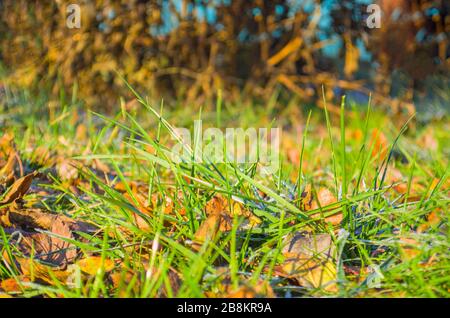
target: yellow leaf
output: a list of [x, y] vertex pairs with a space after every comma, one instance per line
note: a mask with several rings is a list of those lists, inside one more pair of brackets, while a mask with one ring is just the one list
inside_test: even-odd
[[108, 272], [114, 269], [114, 263], [113, 261], [109, 259], [104, 259], [102, 262], [102, 257], [98, 256], [91, 256], [81, 260], [77, 263], [81, 270], [82, 271], [90, 275], [96, 275], [99, 270], [103, 269], [105, 271], [103, 272]]
[[330, 235], [326, 234], [317, 234], [315, 235], [296, 233], [285, 238], [283, 252], [285, 260], [281, 267], [287, 275], [297, 280], [300, 285], [310, 288], [321, 288], [327, 291], [333, 292], [337, 290], [336, 282], [337, 278], [337, 271], [335, 262], [333, 258], [334, 257], [335, 249]]

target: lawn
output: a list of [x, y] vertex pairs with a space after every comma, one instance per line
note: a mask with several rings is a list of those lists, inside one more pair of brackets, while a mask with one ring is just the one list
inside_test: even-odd
[[[137, 94], [135, 99], [119, 101], [116, 114], [88, 111], [75, 96], [52, 103], [18, 92], [7, 94], [0, 104], [0, 250], [0, 297], [409, 297], [450, 297], [449, 185], [449, 118], [422, 123], [419, 117], [392, 118], [377, 105], [355, 105], [344, 100], [339, 113], [290, 103], [284, 108], [275, 107], [276, 97], [264, 104], [244, 105], [218, 102], [214, 110], [195, 107], [172, 107], [161, 101], [151, 102]], [[169, 152], [177, 141], [176, 127], [192, 128], [199, 118], [205, 127], [225, 128], [278, 127], [282, 132], [279, 153], [279, 167], [272, 173], [264, 173], [260, 163], [212, 162], [207, 160], [175, 162]]]

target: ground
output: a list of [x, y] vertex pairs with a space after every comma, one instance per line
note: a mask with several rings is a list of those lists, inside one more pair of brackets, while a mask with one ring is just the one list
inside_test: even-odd
[[[0, 245], [2, 256], [0, 264], [0, 296], [91, 297], [320, 297], [450, 297], [449, 226], [449, 121], [442, 120], [424, 125], [415, 118], [392, 118], [376, 105], [359, 105], [359, 111], [345, 103], [340, 114], [329, 114], [326, 110], [299, 111], [302, 105], [291, 105], [278, 111], [271, 105], [218, 105], [216, 109], [199, 110], [150, 104], [138, 95], [133, 103], [124, 104], [116, 115], [88, 111], [76, 101], [60, 101], [55, 108], [38, 108], [34, 100], [22, 99], [20, 104], [2, 110], [0, 138]], [[192, 127], [194, 119], [203, 119], [203, 127], [278, 127], [282, 129], [280, 167], [275, 173], [264, 174], [259, 163], [246, 164], [198, 162], [175, 163], [167, 152], [175, 143], [173, 127]]]

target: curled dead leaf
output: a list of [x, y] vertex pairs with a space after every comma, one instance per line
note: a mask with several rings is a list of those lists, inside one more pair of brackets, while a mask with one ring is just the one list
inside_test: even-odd
[[0, 201], [0, 206], [12, 203], [14, 201], [23, 197], [29, 189], [33, 180], [38, 174], [36, 171], [34, 172], [29, 174], [21, 178], [14, 182], [12, 186], [6, 194], [2, 201]]

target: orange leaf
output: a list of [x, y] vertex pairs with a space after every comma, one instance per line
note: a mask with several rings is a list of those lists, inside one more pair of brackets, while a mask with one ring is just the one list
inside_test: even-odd
[[381, 162], [382, 161], [387, 157], [389, 145], [388, 141], [386, 137], [383, 132], [376, 128], [374, 128], [371, 134], [371, 138], [369, 144], [369, 149], [373, 149], [371, 154], [372, 158], [380, 158]]
[[[337, 202], [336, 198], [332, 192], [326, 188], [321, 188], [317, 194], [317, 200], [314, 200], [312, 204], [312, 209], [314, 210], [319, 208], [319, 203], [321, 208], [325, 208], [330, 205]], [[333, 224], [334, 225], [340, 224], [342, 221], [343, 217], [342, 212], [340, 212], [336, 214], [325, 218], [325, 222], [329, 222]], [[311, 217], [315, 218], [320, 217], [320, 213], [317, 213], [311, 216]]]
[[2, 281], [1, 280], [0, 286], [5, 292], [10, 293], [15, 293], [20, 292], [24, 289], [21, 288], [21, 282], [30, 282], [29, 278], [28, 278], [24, 276], [20, 276], [16, 278], [9, 278]]

